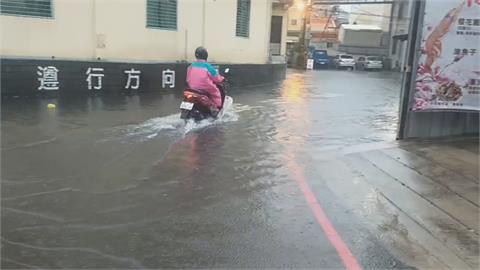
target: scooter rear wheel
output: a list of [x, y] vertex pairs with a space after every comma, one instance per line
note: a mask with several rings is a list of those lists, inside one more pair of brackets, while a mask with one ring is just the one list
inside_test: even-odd
[[191, 111], [187, 110], [182, 109], [181, 112], [180, 118], [182, 119], [186, 119], [185, 120], [189, 118], [190, 114], [190, 112]]

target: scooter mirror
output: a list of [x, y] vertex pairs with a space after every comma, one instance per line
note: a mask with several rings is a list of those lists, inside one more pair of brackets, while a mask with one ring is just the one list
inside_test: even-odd
[[229, 73], [229, 68], [226, 68], [224, 72], [227, 73]]

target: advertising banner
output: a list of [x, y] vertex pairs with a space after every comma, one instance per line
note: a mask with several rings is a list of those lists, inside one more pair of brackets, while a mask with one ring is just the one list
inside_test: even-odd
[[419, 60], [416, 80], [413, 111], [434, 110], [480, 110], [480, 59], [479, 55], [480, 47], [480, 0], [427, 0], [426, 4], [422, 35], [421, 56]]

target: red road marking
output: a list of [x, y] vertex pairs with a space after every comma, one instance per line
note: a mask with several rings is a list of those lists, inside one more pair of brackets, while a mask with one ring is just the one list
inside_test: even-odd
[[335, 229], [328, 218], [318, 202], [313, 192], [307, 182], [303, 173], [303, 169], [293, 160], [288, 160], [288, 166], [290, 171], [293, 175], [295, 180], [298, 184], [306, 200], [318, 223], [329, 240], [336, 250], [343, 263], [348, 270], [362, 270], [362, 268], [357, 261], [346, 244], [344, 242], [341, 237]]

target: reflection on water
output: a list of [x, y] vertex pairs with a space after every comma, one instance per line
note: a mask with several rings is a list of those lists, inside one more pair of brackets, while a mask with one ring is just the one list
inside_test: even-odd
[[280, 91], [282, 99], [288, 102], [301, 103], [303, 103], [305, 98], [306, 93], [305, 84], [305, 76], [298, 74], [299, 75], [294, 75], [290, 76], [288, 80], [285, 81]]

